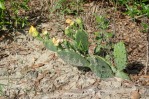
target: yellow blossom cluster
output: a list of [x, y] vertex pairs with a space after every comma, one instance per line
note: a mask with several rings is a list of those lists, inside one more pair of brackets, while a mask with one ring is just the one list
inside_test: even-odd
[[31, 26], [29, 30], [29, 34], [34, 37], [37, 37], [39, 33], [38, 32], [35, 27]]
[[74, 25], [74, 21], [70, 20], [72, 19], [67, 19], [66, 22], [68, 24], [71, 26]]

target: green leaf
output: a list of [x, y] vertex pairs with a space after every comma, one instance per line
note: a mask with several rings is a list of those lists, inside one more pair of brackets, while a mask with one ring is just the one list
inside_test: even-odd
[[125, 69], [127, 62], [126, 50], [125, 46], [123, 42], [118, 42], [120, 43], [115, 44], [114, 49], [114, 60], [116, 67], [119, 71], [123, 71], [121, 70]]
[[4, 1], [0, 1], [0, 9], [4, 10], [5, 8]]
[[109, 38], [113, 37], [113, 33], [104, 33], [104, 34], [106, 37], [106, 38], [110, 39]]
[[95, 15], [96, 21], [98, 23], [102, 23], [104, 21], [104, 17], [102, 16]]
[[94, 52], [96, 53], [94, 54], [96, 54], [100, 53], [102, 46], [101, 45], [97, 45]]
[[61, 50], [63, 51], [58, 51], [58, 53], [59, 57], [67, 63], [72, 65], [79, 66], [83, 66], [84, 67], [89, 65], [89, 62], [83, 57], [79, 54], [75, 52], [72, 50]]
[[112, 70], [110, 65], [106, 60], [99, 56], [92, 56], [87, 58], [90, 62], [89, 68], [99, 77], [103, 78], [107, 78], [114, 77], [114, 74]]
[[148, 0], [142, 0], [142, 2], [148, 2]]

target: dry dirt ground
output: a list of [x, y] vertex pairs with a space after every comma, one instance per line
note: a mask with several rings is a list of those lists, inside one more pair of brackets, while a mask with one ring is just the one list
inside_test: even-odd
[[[149, 99], [149, 75], [148, 71], [144, 68], [142, 69], [143, 65], [145, 67], [147, 62], [146, 57], [147, 57], [146, 53], [147, 35], [140, 32], [140, 26], [135, 22], [130, 19], [130, 17], [123, 15], [119, 11], [113, 12], [114, 10], [110, 7], [104, 8], [99, 10], [99, 5], [92, 5], [92, 3], [89, 3], [84, 6], [87, 8], [86, 12], [81, 16], [85, 24], [87, 32], [91, 34], [96, 31], [96, 29], [93, 24], [94, 24], [94, 20], [91, 15], [95, 12], [101, 14], [106, 14], [110, 20], [110, 26], [108, 31], [116, 32], [115, 33], [114, 43], [115, 42], [122, 40], [125, 42], [127, 48], [128, 56], [128, 61], [130, 65], [128, 73], [138, 69], [137, 74], [131, 74], [132, 81], [122, 80], [118, 78], [101, 79], [94, 74], [94, 73], [90, 71], [80, 70], [76, 67], [67, 64], [54, 53], [46, 49], [40, 41], [34, 39], [28, 35], [28, 29], [24, 29], [23, 31], [15, 32], [13, 37], [11, 34], [1, 36], [0, 49], [0, 75], [1, 95], [0, 99]], [[73, 18], [73, 16], [69, 16], [59, 17], [53, 14], [50, 15], [50, 20], [46, 22], [38, 24], [37, 27], [46, 28], [52, 35], [56, 35], [61, 38], [63, 36], [62, 31], [66, 26], [65, 21], [66, 18]], [[145, 71], [148, 73], [145, 75]]]

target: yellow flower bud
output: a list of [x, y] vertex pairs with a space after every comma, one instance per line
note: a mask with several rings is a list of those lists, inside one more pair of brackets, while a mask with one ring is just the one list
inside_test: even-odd
[[38, 36], [38, 31], [36, 29], [36, 27], [35, 29], [32, 25], [29, 30], [29, 34], [34, 37]]
[[66, 22], [68, 24], [69, 24], [73, 21], [71, 19], [67, 19]]
[[53, 37], [52, 41], [55, 46], [58, 46], [60, 41], [58, 39], [54, 38]]
[[72, 19], [67, 19], [66, 22], [68, 24], [71, 26], [75, 25], [74, 24], [74, 21], [70, 20]]
[[83, 21], [79, 18], [77, 18], [76, 21], [77, 24], [81, 24], [82, 22]]

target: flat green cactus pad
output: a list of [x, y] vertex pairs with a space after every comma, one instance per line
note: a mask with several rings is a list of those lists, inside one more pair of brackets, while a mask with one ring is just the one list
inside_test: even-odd
[[76, 36], [77, 48], [78, 48], [82, 51], [87, 51], [89, 46], [88, 37], [87, 33], [83, 30], [78, 30], [76, 34]]
[[88, 59], [90, 62], [90, 66], [89, 66], [94, 73], [101, 78], [109, 78], [114, 76], [114, 74], [110, 66], [102, 57], [98, 56], [91, 56], [93, 57], [89, 57]]
[[77, 66], [81, 66], [85, 67], [89, 65], [89, 62], [83, 57], [79, 54], [75, 52], [72, 50], [61, 50], [63, 51], [58, 51], [58, 53], [59, 57], [67, 63], [70, 64]]
[[118, 42], [120, 43], [115, 44], [114, 49], [114, 60], [117, 70], [121, 71], [126, 68], [127, 61], [126, 50], [125, 46], [123, 42]]

